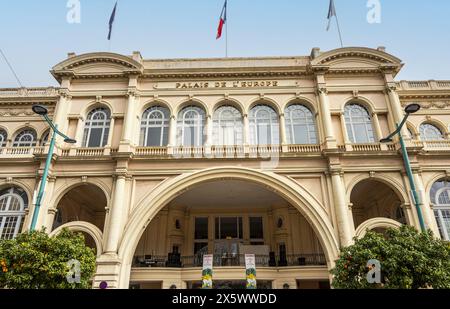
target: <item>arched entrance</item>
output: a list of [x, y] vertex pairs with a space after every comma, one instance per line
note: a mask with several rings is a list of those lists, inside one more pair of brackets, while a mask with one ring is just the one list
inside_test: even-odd
[[102, 189], [93, 184], [88, 183], [75, 186], [65, 193], [59, 201], [57, 205], [57, 210], [52, 228], [52, 234], [57, 233], [64, 228], [83, 233], [85, 236], [86, 244], [96, 250], [98, 255], [102, 253], [102, 233], [105, 223], [107, 199]]
[[[317, 282], [328, 276], [327, 262], [320, 242], [307, 220], [299, 212], [280, 196], [260, 185], [241, 180], [217, 180], [196, 185], [173, 200], [157, 214], [146, 229], [135, 252], [130, 282], [131, 287], [152, 288], [163, 282], [163, 287], [174, 285], [190, 288], [197, 288], [201, 287], [200, 276], [204, 254], [214, 254], [215, 279], [214, 283], [216, 288], [245, 288], [244, 274], [245, 254], [255, 254], [256, 266], [265, 270], [265, 278], [257, 283], [260, 288], [282, 287], [282, 284], [292, 284], [304, 278], [303, 272], [308, 271], [312, 280], [315, 272]], [[162, 269], [172, 273], [179, 272], [182, 283], [161, 276]], [[290, 268], [290, 273], [280, 278], [278, 271]]]
[[189, 191], [197, 185], [214, 181], [243, 181], [261, 186], [284, 200], [294, 209], [302, 215], [312, 228], [323, 250], [328, 267], [330, 269], [338, 255], [338, 242], [327, 214], [318, 201], [306, 190], [297, 183], [290, 179], [270, 172], [262, 172], [243, 168], [232, 167], [228, 168], [216, 168], [179, 176], [173, 179], [166, 181], [146, 196], [136, 207], [134, 212], [125, 229], [124, 237], [122, 239], [119, 251], [119, 258], [122, 262], [119, 277], [119, 287], [128, 288], [130, 272], [138, 244], [145, 230], [161, 211], [179, 196]]
[[351, 193], [350, 199], [352, 206], [353, 218], [357, 233], [361, 228], [368, 229], [381, 229], [391, 227], [395, 224], [398, 226], [407, 222], [403, 206], [405, 203], [401, 195], [389, 185], [375, 178], [369, 178], [361, 181], [355, 185]]

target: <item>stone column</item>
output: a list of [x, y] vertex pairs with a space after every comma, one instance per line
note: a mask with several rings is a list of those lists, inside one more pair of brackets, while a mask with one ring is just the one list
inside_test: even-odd
[[131, 88], [127, 93], [128, 99], [126, 112], [124, 121], [123, 126], [122, 138], [120, 144], [120, 152], [130, 152], [132, 143], [132, 137], [134, 125], [135, 115], [135, 109], [136, 99], [137, 95], [136, 90]]
[[439, 231], [434, 214], [428, 199], [425, 195], [425, 190], [422, 178], [420, 171], [415, 170], [417, 171], [413, 171], [414, 180], [416, 185], [416, 187], [420, 201], [420, 206], [426, 227], [432, 230], [435, 235], [438, 236], [440, 235]]
[[125, 204], [126, 175], [120, 174], [116, 176], [114, 193], [113, 198], [112, 205], [109, 211], [109, 217], [106, 238], [105, 253], [115, 255], [117, 254], [119, 239], [121, 235], [122, 229], [123, 216], [124, 212]]
[[[396, 124], [400, 124], [403, 119], [404, 115], [404, 112], [397, 92], [396, 91], [396, 87], [395, 82], [389, 82], [388, 81], [386, 90], [388, 94], [389, 100], [390, 106], [391, 104], [391, 109], [393, 113], [393, 117]], [[406, 125], [405, 125], [402, 130], [402, 136], [406, 139], [410, 139], [407, 129]]]
[[213, 130], [212, 117], [211, 115], [207, 115], [206, 118], [205, 128], [204, 128], [206, 132], [206, 139], [204, 142], [205, 153], [208, 154], [212, 153], [211, 152], [211, 147], [213, 143]]
[[105, 147], [105, 155], [110, 155], [111, 151], [113, 138], [114, 136], [115, 118], [116, 117], [111, 117], [110, 126], [107, 143]]
[[53, 217], [49, 211], [52, 207], [56, 208], [58, 205], [51, 205], [50, 203], [53, 197], [54, 188], [56, 180], [56, 177], [49, 175], [44, 196], [41, 204], [41, 208], [39, 213], [39, 217], [36, 225], [36, 229], [40, 229], [43, 227], [47, 227], [46, 232], [50, 234], [53, 223], [54, 215], [53, 213]]
[[75, 138], [77, 141], [76, 147], [84, 147], [83, 143], [84, 131], [84, 120], [82, 116], [78, 117], [78, 118], [76, 130], [76, 134]]
[[243, 138], [244, 154], [249, 153], [250, 135], [249, 136], [250, 131], [250, 127], [248, 114], [244, 114], [243, 117]]
[[52, 120], [57, 126], [58, 124], [58, 128], [61, 132], [66, 133], [68, 126], [68, 116], [70, 109], [71, 100], [72, 98], [68, 89], [66, 88], [62, 88], [59, 92], [59, 98], [54, 115]]
[[337, 170], [331, 171], [332, 180], [333, 192], [337, 223], [338, 230], [339, 232], [340, 244], [342, 247], [347, 246], [351, 244], [353, 235], [351, 234], [349, 210], [348, 205], [346, 201], [346, 196], [345, 187], [341, 175], [341, 171]]
[[115, 116], [111, 117], [110, 126], [108, 137], [107, 143], [106, 147], [107, 147], [111, 148], [112, 146], [113, 139], [114, 135], [115, 121]]
[[[373, 113], [372, 115], [374, 127], [376, 135], [374, 137], [375, 143], [377, 143], [384, 137], [383, 135], [379, 121], [378, 115], [377, 113]], [[381, 143], [380, 148], [381, 146], [381, 150], [387, 150], [387, 146], [385, 143]]]
[[349, 151], [353, 150], [352, 149], [352, 143], [350, 139], [348, 130], [347, 129], [345, 118], [345, 114], [341, 112], [340, 117], [340, 121], [342, 133], [346, 150]]
[[168, 152], [169, 154], [173, 154], [173, 148], [177, 146], [176, 134], [177, 130], [177, 123], [175, 115], [172, 115], [170, 118], [169, 132], [168, 143]]
[[332, 123], [332, 119], [329, 104], [328, 92], [324, 85], [319, 84], [318, 93], [320, 105], [320, 111], [322, 120], [323, 128], [325, 139], [325, 148], [330, 149], [337, 148], [336, 138], [335, 135]]
[[285, 114], [283, 113], [282, 112], [279, 116], [280, 124], [279, 122], [280, 128], [280, 140], [283, 152], [288, 152], [288, 144], [286, 131], [286, 127]]

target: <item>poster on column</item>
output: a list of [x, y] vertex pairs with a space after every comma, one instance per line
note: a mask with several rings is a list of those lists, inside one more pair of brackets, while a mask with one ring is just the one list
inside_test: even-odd
[[212, 279], [213, 271], [213, 255], [204, 255], [203, 258], [202, 282], [202, 289], [212, 289], [213, 285]]
[[255, 255], [253, 254], [247, 254], [245, 255], [246, 273], [246, 288], [249, 289], [256, 289], [257, 287], [256, 274], [256, 268]]

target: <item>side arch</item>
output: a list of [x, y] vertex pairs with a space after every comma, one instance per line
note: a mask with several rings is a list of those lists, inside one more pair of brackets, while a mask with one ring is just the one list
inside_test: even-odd
[[339, 244], [331, 223], [326, 212], [310, 193], [298, 184], [287, 178], [271, 172], [263, 172], [246, 168], [230, 167], [214, 168], [192, 173], [184, 174], [167, 181], [150, 192], [136, 207], [124, 230], [123, 236], [120, 242], [118, 255], [121, 263], [119, 288], [127, 288], [133, 255], [140, 239], [147, 226], [151, 221], [171, 200], [189, 190], [192, 186], [211, 181], [229, 179], [249, 181], [260, 185], [284, 198], [304, 216], [314, 230], [321, 243], [325, 253], [330, 269], [339, 253]]
[[108, 205], [110, 205], [111, 192], [110, 194], [111, 188], [103, 182], [94, 178], [90, 178], [85, 182], [80, 182], [79, 180], [75, 180], [71, 181], [60, 187], [54, 192], [52, 199], [50, 202], [49, 211], [53, 211], [57, 209], [58, 205], [63, 197], [74, 188], [85, 185], [93, 185], [99, 188], [104, 194]]
[[398, 182], [393, 178], [389, 176], [381, 174], [375, 174], [374, 176], [366, 175], [361, 175], [354, 178], [347, 186], [347, 191], [346, 193], [347, 201], [350, 202], [351, 194], [354, 189], [356, 185], [365, 180], [373, 180], [378, 181], [390, 187], [405, 204], [409, 204], [409, 197], [405, 192], [405, 188]]
[[372, 230], [376, 228], [399, 228], [403, 225], [402, 224], [394, 220], [386, 218], [373, 218], [363, 222], [357, 229], [356, 228], [355, 235], [358, 239], [362, 238], [366, 235], [368, 230]]
[[84, 232], [91, 236], [94, 240], [97, 250], [97, 256], [101, 255], [103, 251], [103, 243], [102, 245], [103, 233], [96, 226], [90, 223], [86, 222], [78, 221], [70, 222], [63, 225], [59, 227], [50, 233], [50, 237], [58, 235], [62, 230], [66, 228], [71, 231], [76, 232]]

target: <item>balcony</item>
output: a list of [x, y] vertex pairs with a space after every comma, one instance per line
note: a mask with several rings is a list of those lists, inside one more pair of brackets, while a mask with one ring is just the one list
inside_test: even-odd
[[35, 155], [42, 155], [45, 151], [44, 147], [8, 147], [6, 148], [0, 148], [0, 157], [9, 158], [27, 158], [27, 157], [31, 158]]
[[[326, 259], [324, 254], [316, 253], [311, 254], [305, 254], [287, 255], [285, 259], [280, 259], [279, 257], [266, 255], [255, 255], [256, 267], [291, 267], [314, 266], [326, 266], [327, 264]], [[169, 260], [167, 256], [136, 256], [132, 267], [139, 268], [151, 267], [162, 268], [198, 268], [203, 266], [203, 255], [198, 255], [196, 256], [183, 256], [178, 259], [171, 259]], [[213, 259], [213, 267], [245, 267], [245, 255], [233, 255], [215, 255]]]
[[445, 90], [450, 88], [450, 81], [440, 81], [430, 80], [428, 81], [402, 81], [397, 83], [397, 86], [399, 90]]

